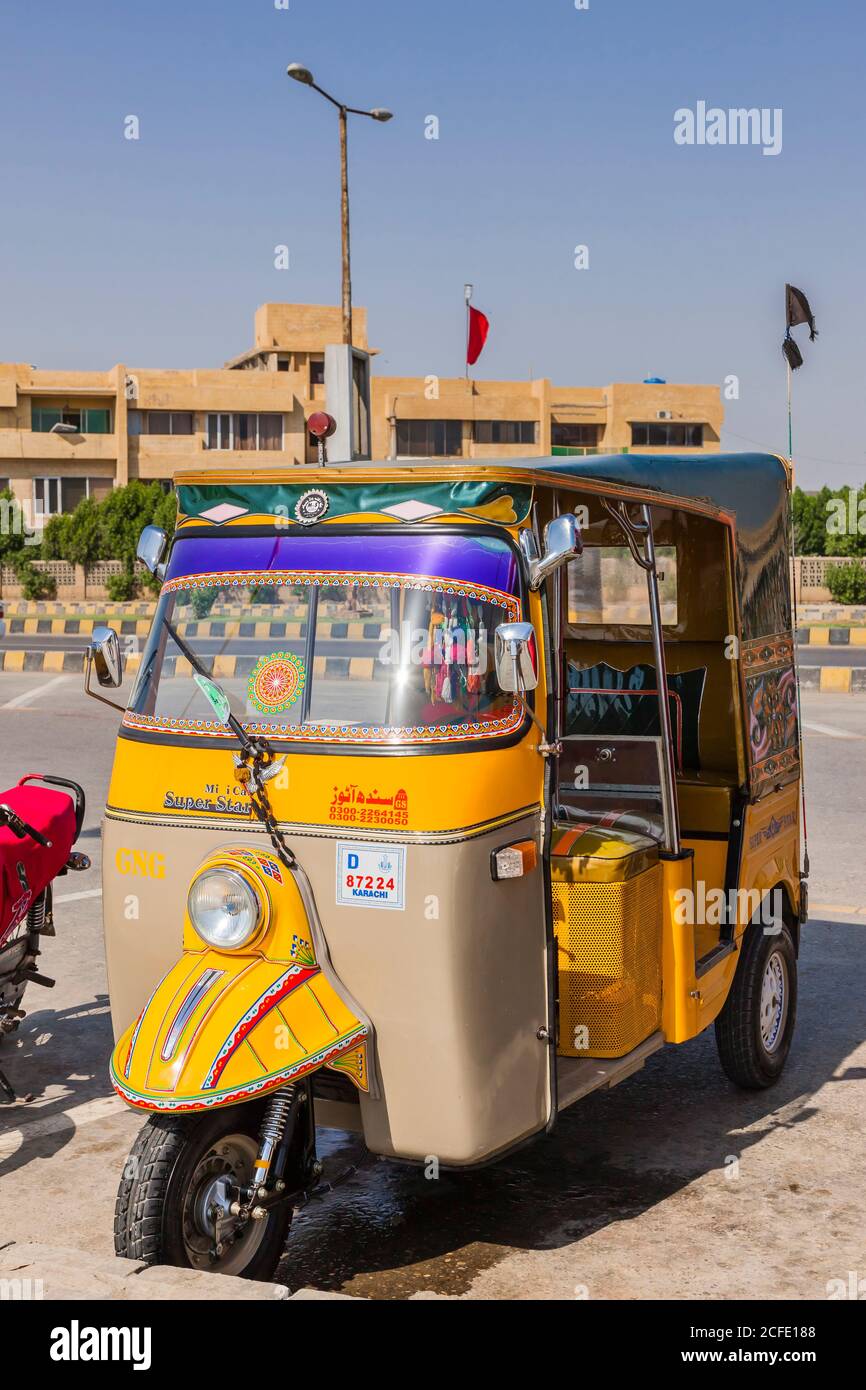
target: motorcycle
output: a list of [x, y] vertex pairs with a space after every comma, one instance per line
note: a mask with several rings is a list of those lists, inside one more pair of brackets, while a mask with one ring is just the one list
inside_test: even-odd
[[[28, 774], [13, 788], [0, 795], [0, 1042], [16, 1030], [25, 1014], [20, 1005], [28, 983], [52, 988], [56, 982], [36, 969], [42, 937], [55, 935], [52, 906], [52, 880], [71, 871], [83, 871], [90, 867], [90, 857], [71, 849], [80, 834], [85, 812], [85, 797], [81, 786], [67, 779], [51, 775]], [[0, 1097], [11, 1104], [16, 1098], [13, 1086], [0, 1068]]]

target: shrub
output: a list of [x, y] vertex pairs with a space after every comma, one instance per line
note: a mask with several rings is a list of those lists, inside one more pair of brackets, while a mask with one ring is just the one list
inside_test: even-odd
[[101, 504], [92, 498], [84, 498], [71, 514], [54, 516], [46, 525], [43, 543], [44, 552], [47, 558], [58, 558], [74, 564], [87, 566], [102, 558], [109, 558], [104, 553], [101, 519]]
[[139, 588], [152, 597], [158, 597], [161, 591], [163, 581], [155, 574], [148, 572], [136, 575], [135, 580]]
[[50, 518], [46, 523], [44, 529], [41, 549], [43, 558], [50, 560], [69, 560], [68, 552], [69, 546], [68, 539], [72, 518], [71, 514], [58, 514]]
[[56, 583], [53, 577], [42, 570], [35, 567], [30, 556], [21, 551], [13, 559], [13, 566], [17, 577], [22, 589], [22, 594], [25, 599], [33, 601], [54, 598], [56, 594]]
[[828, 566], [826, 577], [827, 585], [835, 602], [847, 604], [857, 604], [866, 602], [866, 567], [855, 560], [843, 564]]
[[108, 576], [106, 586], [109, 598], [115, 602], [129, 601], [135, 597], [136, 587], [136, 576], [131, 568], [125, 568], [121, 573]]

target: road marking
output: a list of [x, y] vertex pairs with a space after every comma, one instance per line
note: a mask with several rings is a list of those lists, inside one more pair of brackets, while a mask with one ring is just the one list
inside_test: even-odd
[[53, 898], [54, 903], [63, 903], [76, 901], [98, 897], [102, 896], [102, 888], [88, 890], [61, 896], [57, 896]]
[[49, 1116], [39, 1117], [23, 1121], [17, 1128], [9, 1130], [0, 1136], [0, 1160], [10, 1157], [26, 1142], [35, 1137], [69, 1129], [70, 1125], [76, 1132], [81, 1126], [108, 1118], [113, 1115], [124, 1113], [128, 1109], [116, 1095], [94, 1099]]
[[804, 721], [804, 728], [808, 730], [836, 738], [845, 739], [863, 739], [864, 735], [858, 734], [822, 724]]
[[67, 674], [55, 677], [32, 690], [25, 691], [2, 705], [0, 709], [5, 710], [21, 707], [27, 707], [31, 702], [36, 700], [49, 691], [61, 684], [68, 683], [72, 676]]

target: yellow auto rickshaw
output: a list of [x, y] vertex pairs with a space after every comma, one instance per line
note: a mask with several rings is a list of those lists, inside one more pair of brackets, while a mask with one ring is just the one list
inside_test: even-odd
[[[110, 1072], [116, 1092], [146, 1119], [120, 1183], [115, 1222], [119, 1255], [264, 1278], [281, 1258], [293, 1210], [317, 1183], [316, 1126], [358, 1131], [373, 1154], [460, 1170], [486, 1163], [553, 1129], [564, 1107], [637, 1071], [654, 1051], [715, 1028], [723, 1071], [742, 1088], [770, 1086], [784, 1067], [795, 1023], [799, 934], [807, 910], [800, 850], [800, 757], [789, 557], [789, 471], [778, 457], [750, 455], [608, 456], [182, 471], [177, 477], [178, 523], [172, 541], [148, 527], [138, 553], [161, 581], [160, 599], [123, 713], [103, 827], [104, 919], [115, 1045]], [[118, 635], [102, 628], [89, 648], [87, 684], [121, 685]]]

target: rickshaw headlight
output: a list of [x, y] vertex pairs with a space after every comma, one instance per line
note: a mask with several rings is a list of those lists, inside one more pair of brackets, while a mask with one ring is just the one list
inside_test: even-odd
[[216, 867], [200, 873], [191, 886], [188, 897], [188, 912], [193, 927], [202, 939], [214, 948], [230, 950], [242, 948], [255, 934], [262, 920], [263, 905], [258, 895], [240, 873], [227, 868]]

